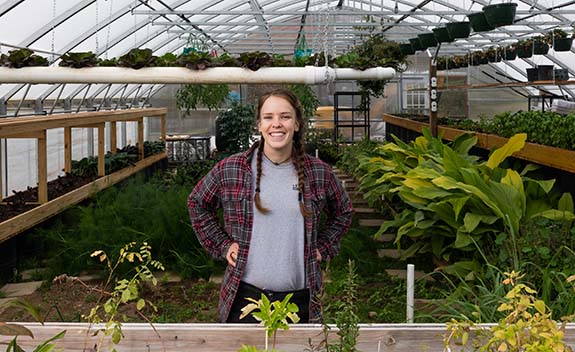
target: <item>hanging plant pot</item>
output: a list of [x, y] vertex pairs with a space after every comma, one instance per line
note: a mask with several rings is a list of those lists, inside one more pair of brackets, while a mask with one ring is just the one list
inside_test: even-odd
[[501, 3], [497, 4], [488, 5], [483, 7], [483, 12], [485, 13], [485, 17], [489, 25], [495, 28], [498, 27], [513, 24], [516, 12], [517, 7], [517, 3]]
[[514, 48], [506, 48], [503, 53], [503, 56], [504, 60], [515, 60], [517, 56], [517, 50]]
[[488, 23], [484, 12], [477, 12], [475, 13], [469, 14], [468, 17], [470, 24], [474, 32], [481, 32], [493, 30], [495, 27], [492, 26]]
[[438, 43], [434, 35], [434, 33], [430, 32], [428, 33], [422, 33], [417, 35], [422, 46], [426, 48], [430, 47], [434, 47], [438, 45]]
[[467, 20], [463, 22], [454, 22], [446, 23], [446, 27], [448, 31], [451, 38], [467, 38], [470, 34], [471, 29], [470, 24]]
[[538, 79], [538, 69], [536, 68], [527, 68], [526, 70], [527, 76], [527, 80], [530, 82], [537, 81]]
[[450, 35], [446, 27], [438, 27], [432, 29], [434, 36], [438, 43], [445, 43], [452, 42], [455, 40]]
[[412, 47], [414, 51], [420, 51], [425, 49], [427, 48], [423, 48], [419, 40], [419, 38], [410, 38], [409, 40]]
[[533, 44], [533, 53], [536, 55], [544, 55], [548, 53], [549, 49], [549, 47], [547, 43], [535, 42]]
[[415, 51], [410, 43], [401, 43], [399, 45], [401, 53], [405, 55], [411, 55], [415, 54]]
[[518, 46], [516, 49], [517, 57], [522, 58], [528, 58], [532, 57], [533, 51], [533, 44], [531, 43], [527, 45]]
[[573, 38], [562, 38], [560, 39], [555, 39], [553, 45], [553, 47], [554, 51], [559, 52], [563, 52], [570, 51], [571, 47], [573, 43]]

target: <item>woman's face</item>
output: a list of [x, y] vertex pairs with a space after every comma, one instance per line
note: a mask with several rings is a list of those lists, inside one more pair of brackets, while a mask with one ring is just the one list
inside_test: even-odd
[[296, 119], [296, 112], [289, 102], [282, 97], [274, 96], [270, 96], [263, 104], [261, 108], [258, 124], [258, 129], [265, 141], [264, 151], [280, 153], [288, 156], [292, 149], [294, 133], [299, 131], [300, 126]]

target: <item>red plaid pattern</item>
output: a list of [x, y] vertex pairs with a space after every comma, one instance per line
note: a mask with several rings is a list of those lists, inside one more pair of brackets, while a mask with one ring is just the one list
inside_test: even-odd
[[[224, 260], [229, 246], [234, 242], [239, 243], [239, 251], [235, 268], [227, 265], [220, 293], [218, 312], [221, 323], [226, 321], [246, 265], [251, 236], [253, 217], [252, 204], [253, 200], [251, 160], [258, 143], [246, 152], [229, 157], [219, 162], [195, 187], [188, 198], [188, 207], [193, 227], [199, 240], [207, 251], [215, 258]], [[310, 311], [310, 323], [321, 322], [321, 304], [320, 299], [323, 286], [321, 268], [315, 257], [316, 248], [320, 252], [323, 261], [328, 260], [338, 253], [340, 239], [347, 231], [351, 223], [353, 210], [349, 197], [329, 166], [321, 160], [306, 155], [304, 163], [305, 185], [304, 203], [313, 214], [305, 220], [306, 245], [304, 254], [307, 281], [311, 292]], [[320, 217], [323, 210], [328, 216], [325, 224], [320, 230]], [[223, 211], [223, 226], [218, 220], [217, 212], [220, 207]]]

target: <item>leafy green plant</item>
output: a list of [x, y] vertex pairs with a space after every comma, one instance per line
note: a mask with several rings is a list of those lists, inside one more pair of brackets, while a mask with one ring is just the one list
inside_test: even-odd
[[[153, 303], [142, 298], [139, 294], [139, 286], [146, 281], [156, 286], [157, 281], [151, 270], [164, 270], [164, 266], [159, 261], [152, 259], [151, 247], [145, 242], [138, 248], [136, 242], [131, 242], [121, 248], [117, 259], [110, 258], [103, 250], [94, 251], [90, 257], [97, 257], [100, 262], [105, 262], [108, 272], [108, 276], [102, 289], [100, 298], [97, 303], [84, 318], [92, 324], [105, 323], [105, 327], [101, 330], [104, 334], [101, 338], [98, 350], [102, 347], [102, 340], [104, 336], [110, 336], [112, 344], [118, 344], [123, 337], [122, 328], [122, 321], [126, 320], [126, 316], [120, 317], [120, 306], [135, 303], [137, 314], [149, 321], [141, 311], [147, 306], [151, 307], [154, 311], [158, 310]], [[125, 263], [134, 263], [135, 273], [128, 279], [116, 279], [118, 267]], [[114, 287], [112, 291], [107, 292], [113, 283]], [[104, 298], [108, 299], [102, 303]], [[110, 350], [115, 351], [115, 347]]]
[[[288, 319], [293, 323], [297, 323], [299, 320], [297, 313], [299, 310], [298, 306], [290, 301], [293, 294], [290, 293], [281, 301], [270, 302], [268, 298], [263, 293], [258, 301], [251, 298], [245, 298], [251, 302], [242, 309], [241, 319], [250, 314], [257, 320], [261, 322], [265, 328], [266, 332], [265, 339], [265, 351], [268, 351], [268, 340], [273, 337], [272, 347], [272, 351], [275, 351], [276, 335], [278, 329], [289, 330]], [[254, 346], [242, 346], [241, 352], [253, 351]]]
[[408, 258], [418, 253], [430, 252], [436, 257], [448, 262], [461, 258], [467, 258], [456, 266], [446, 267], [445, 270], [455, 270], [468, 273], [471, 280], [478, 265], [468, 259], [476, 248], [475, 241], [482, 247], [492, 243], [501, 234], [509, 234], [507, 242], [512, 247], [513, 235], [518, 236], [520, 223], [539, 216], [569, 220], [574, 217], [572, 212], [557, 210], [548, 195], [553, 185], [554, 180], [544, 181], [536, 180], [526, 176], [533, 168], [528, 166], [520, 173], [514, 170], [500, 167], [503, 160], [523, 147], [526, 136], [522, 133], [511, 138], [507, 144], [493, 152], [487, 161], [479, 162], [476, 157], [468, 155], [468, 151], [476, 142], [476, 138], [470, 135], [464, 135], [455, 140], [451, 146], [443, 144], [441, 140], [432, 137], [427, 129], [423, 131], [424, 135], [408, 145], [397, 139], [395, 143], [387, 143], [377, 149], [377, 156], [367, 155], [358, 157], [360, 164], [358, 173], [363, 173], [360, 188], [365, 194], [365, 198], [373, 202], [383, 197], [389, 202], [399, 202], [404, 208], [397, 209], [394, 220], [384, 222], [377, 235], [383, 234], [392, 229], [397, 231], [396, 244], [404, 249], [401, 257]]
[[212, 59], [209, 53], [200, 51], [191, 51], [187, 53], [182, 55], [178, 59], [178, 64], [181, 66], [186, 67], [190, 69], [197, 70], [203, 70], [210, 67], [214, 66], [212, 63]]
[[119, 66], [117, 58], [111, 58], [109, 59], [98, 59], [98, 66], [105, 67], [114, 67]]
[[249, 69], [256, 72], [259, 68], [264, 67], [271, 66], [273, 61], [272, 57], [268, 53], [256, 51], [254, 52], [241, 53], [238, 59], [239, 63], [240, 63], [241, 67]]
[[139, 69], [145, 67], [151, 67], [155, 66], [156, 59], [157, 57], [153, 55], [152, 49], [145, 48], [143, 49], [135, 48], [130, 50], [127, 54], [123, 55], [118, 58], [118, 65], [122, 67], [129, 67], [135, 69]]
[[178, 63], [178, 58], [179, 57], [172, 53], [168, 52], [161, 56], [157, 57], [155, 64], [156, 66], [161, 67], [179, 66]]
[[219, 151], [224, 153], [231, 154], [246, 150], [249, 146], [255, 131], [255, 108], [251, 105], [243, 105], [238, 102], [233, 102], [230, 108], [219, 113], [216, 122], [216, 146]]
[[316, 111], [320, 104], [320, 102], [310, 85], [303, 85], [295, 84], [293, 85], [288, 85], [287, 87], [298, 99], [302, 107], [305, 119], [305, 117], [309, 118], [314, 116]]
[[23, 48], [23, 49], [12, 50], [8, 52], [8, 55], [4, 54], [0, 55], [0, 65], [12, 68], [17, 68], [35, 66], [49, 66], [49, 63], [47, 59], [41, 56], [37, 55], [31, 50]]
[[516, 352], [525, 351], [554, 352], [573, 351], [564, 341], [565, 325], [574, 317], [565, 317], [560, 325], [552, 319], [551, 313], [545, 303], [535, 297], [536, 290], [518, 281], [523, 277], [518, 272], [505, 273], [504, 285], [511, 286], [505, 297], [505, 301], [499, 304], [497, 310], [506, 313], [505, 317], [499, 320], [497, 324], [489, 329], [479, 327], [479, 330], [472, 330], [477, 327], [473, 322], [465, 318], [461, 321], [453, 319], [447, 326], [447, 332], [444, 338], [444, 351], [449, 351], [456, 345], [464, 348], [470, 344], [481, 351], [503, 351]]
[[357, 314], [357, 295], [358, 287], [357, 282], [358, 278], [356, 272], [355, 263], [352, 261], [348, 261], [348, 270], [345, 288], [344, 297], [336, 314], [336, 325], [338, 329], [339, 342], [327, 349], [328, 351], [347, 352], [356, 352], [357, 339], [359, 335], [359, 318]]
[[210, 110], [219, 108], [228, 98], [230, 91], [227, 84], [217, 84], [213, 85], [205, 84], [186, 84], [176, 92], [176, 104], [179, 109], [183, 110], [185, 116], [190, 116], [191, 110], [195, 110], [201, 106], [207, 107]]
[[98, 65], [98, 60], [96, 56], [93, 52], [89, 51], [87, 52], [69, 52], [63, 55], [59, 64], [59, 66], [64, 67], [82, 68], [87, 67], [93, 67]]

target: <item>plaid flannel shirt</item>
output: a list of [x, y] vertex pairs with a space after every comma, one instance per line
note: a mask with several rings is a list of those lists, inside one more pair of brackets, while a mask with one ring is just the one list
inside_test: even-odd
[[[189, 196], [188, 207], [193, 227], [199, 240], [206, 250], [215, 258], [224, 260], [229, 247], [236, 241], [239, 245], [239, 251], [235, 268], [228, 265], [225, 272], [220, 292], [218, 312], [220, 321], [226, 322], [246, 265], [252, 230], [253, 216], [252, 204], [253, 200], [251, 160], [258, 143], [245, 153], [233, 155], [221, 161], [205, 176], [197, 184]], [[323, 261], [331, 259], [339, 250], [339, 241], [347, 231], [351, 223], [353, 210], [349, 197], [328, 165], [319, 159], [306, 155], [304, 161], [305, 184], [304, 203], [307, 209], [313, 210], [311, 216], [305, 219], [306, 246], [304, 254], [306, 279], [310, 289], [310, 323], [321, 323], [321, 297], [323, 285], [321, 268], [315, 256], [316, 248], [320, 253]], [[329, 215], [324, 225], [320, 230], [320, 217], [323, 210]], [[223, 227], [218, 220], [217, 212], [219, 208], [223, 209]]]

